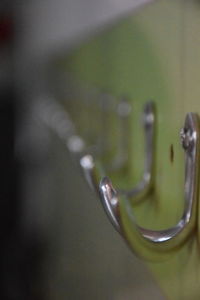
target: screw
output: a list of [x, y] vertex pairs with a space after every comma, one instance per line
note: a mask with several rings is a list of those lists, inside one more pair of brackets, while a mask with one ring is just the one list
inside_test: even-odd
[[186, 128], [182, 128], [180, 132], [180, 136], [182, 145], [185, 150], [187, 150], [193, 145], [192, 141], [193, 143], [193, 136], [192, 132], [188, 129]]

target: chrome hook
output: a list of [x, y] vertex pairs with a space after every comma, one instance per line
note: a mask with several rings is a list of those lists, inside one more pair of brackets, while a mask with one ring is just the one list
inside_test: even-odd
[[[134, 197], [140, 195], [141, 197], [135, 199], [137, 200], [143, 198], [149, 193], [153, 186], [154, 169], [155, 153], [154, 149], [155, 141], [155, 124], [156, 120], [155, 111], [155, 107], [154, 102], [150, 101], [145, 104], [143, 112], [143, 117], [142, 119], [144, 128], [145, 136], [145, 147], [146, 145], [145, 153], [145, 169], [144, 173], [143, 178], [136, 187], [128, 191], [124, 190], [118, 190], [118, 194], [123, 195], [130, 197]], [[83, 171], [86, 180], [91, 189], [99, 194], [99, 182], [102, 172], [101, 168], [95, 162], [93, 156], [89, 154], [85, 154], [80, 160], [80, 165]], [[108, 196], [100, 197], [102, 205], [111, 222], [115, 228], [118, 232], [122, 233], [121, 228], [119, 221], [119, 214], [117, 202], [114, 195], [112, 190], [110, 188], [110, 192], [112, 192], [113, 198], [110, 193], [110, 199]]]
[[[118, 190], [119, 193], [125, 195], [129, 197], [134, 197], [139, 195], [141, 196], [136, 198], [132, 200], [137, 200], [142, 198], [152, 189], [153, 185], [154, 172], [155, 158], [155, 153], [154, 149], [155, 145], [155, 124], [156, 120], [155, 111], [155, 107], [154, 102], [150, 101], [145, 104], [143, 112], [143, 124], [145, 136], [145, 158], [144, 173], [143, 178], [136, 187], [130, 190]], [[91, 189], [99, 193], [99, 181], [100, 175], [104, 172], [100, 172], [98, 167], [94, 160], [93, 156], [89, 154], [85, 154], [80, 160], [80, 164], [82, 168], [85, 177]]]
[[[181, 132], [182, 145], [185, 151], [185, 202], [184, 211], [181, 219], [174, 227], [164, 230], [151, 230], [143, 228], [138, 225], [137, 224], [133, 215], [130, 201], [126, 198], [120, 197], [120, 194], [114, 189], [110, 180], [106, 177], [101, 180], [99, 188], [101, 199], [111, 222], [113, 222], [113, 213], [118, 221], [118, 225], [122, 232], [122, 221], [118, 213], [115, 215], [116, 211], [119, 211], [119, 207], [120, 203], [123, 203], [126, 216], [129, 221], [133, 235], [133, 239], [127, 238], [131, 244], [135, 244], [137, 248], [135, 240], [139, 238], [146, 246], [150, 246], [150, 249], [172, 250], [184, 242], [190, 233], [194, 229], [196, 218], [196, 211], [198, 195], [199, 175], [199, 154], [200, 148], [199, 143], [200, 131], [198, 114], [190, 113], [186, 116], [184, 129]], [[115, 206], [111, 205], [114, 201]], [[112, 211], [112, 214], [109, 212]]]

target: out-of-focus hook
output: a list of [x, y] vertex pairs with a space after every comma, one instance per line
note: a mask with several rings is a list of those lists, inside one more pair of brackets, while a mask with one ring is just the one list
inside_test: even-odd
[[[142, 198], [150, 191], [153, 186], [154, 169], [155, 157], [155, 118], [156, 118], [155, 113], [155, 107], [154, 102], [150, 101], [145, 104], [143, 114], [143, 120], [142, 118], [144, 128], [145, 136], [145, 168], [143, 178], [136, 187], [130, 190], [118, 190], [118, 194], [123, 194], [129, 197], [133, 197], [132, 202], [134, 201], [134, 197], [139, 195], [142, 197], [137, 197], [136, 200]], [[99, 193], [99, 180], [101, 176], [101, 171], [94, 159], [92, 155], [86, 153], [80, 160], [80, 164], [82, 168], [85, 177], [91, 189]], [[104, 208], [109, 206], [109, 201], [105, 205], [102, 201]], [[117, 218], [114, 218], [115, 220], [111, 222], [115, 224], [117, 223]], [[117, 226], [118, 230], [119, 232], [119, 226]], [[111, 218], [113, 219], [113, 214]]]
[[[117, 194], [123, 194], [127, 196], [132, 197], [140, 195], [143, 197], [148, 193], [153, 186], [153, 179], [155, 155], [154, 147], [155, 143], [155, 106], [153, 102], [147, 102], [144, 107], [143, 116], [143, 123], [145, 134], [145, 142], [146, 146], [145, 153], [145, 169], [144, 173], [143, 178], [139, 184], [134, 188], [128, 191], [126, 190], [119, 190]], [[95, 191], [99, 194], [99, 181], [102, 172], [95, 162], [93, 156], [89, 154], [85, 154], [80, 160], [80, 164], [82, 168], [85, 177], [91, 189]], [[103, 207], [115, 229], [119, 232], [121, 232], [121, 228], [119, 222], [119, 217], [118, 204], [117, 197], [110, 197], [116, 194], [112, 192], [115, 190], [110, 189], [109, 199], [108, 194], [104, 193], [105, 197], [100, 197]], [[102, 190], [106, 191], [104, 186], [102, 186], [101, 192], [102, 194]], [[134, 201], [134, 198], [131, 200]]]
[[35, 109], [37, 110], [35, 114], [40, 122], [46, 125], [46, 127], [52, 130], [64, 143], [67, 147], [70, 152], [74, 154], [82, 154], [86, 147], [84, 141], [76, 132], [75, 126], [73, 123], [67, 111], [63, 108], [61, 104], [60, 104], [51, 97], [44, 96], [39, 99]]

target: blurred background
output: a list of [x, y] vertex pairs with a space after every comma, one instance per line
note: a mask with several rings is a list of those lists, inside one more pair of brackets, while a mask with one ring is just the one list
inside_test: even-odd
[[0, 0], [0, 86], [1, 100], [0, 104], [1, 164], [1, 210], [0, 286], [0, 298], [13, 300], [34, 299], [60, 300], [65, 299], [106, 299], [110, 300], [131, 299], [164, 299], [160, 291], [146, 267], [130, 251], [120, 237], [110, 225], [97, 199], [84, 182], [79, 169], [73, 161], [60, 140], [54, 135], [46, 132], [45, 128], [34, 119], [34, 104], [49, 94], [48, 67], [55, 54], [64, 51], [92, 34], [94, 35], [111, 23], [127, 15], [151, 1], [145, 0], [78, 0], [8, 1]]

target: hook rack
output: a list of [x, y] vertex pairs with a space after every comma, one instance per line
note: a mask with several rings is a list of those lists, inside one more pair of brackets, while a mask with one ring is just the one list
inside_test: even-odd
[[[60, 137], [65, 143], [70, 151], [74, 153], [78, 153], [78, 157], [82, 156], [80, 160], [80, 164], [84, 173], [86, 179], [91, 188], [97, 192], [100, 197], [102, 205], [109, 219], [117, 231], [134, 247], [134, 237], [138, 242], [138, 239], [148, 248], [157, 250], [162, 249], [162, 251], [171, 250], [182, 244], [187, 238], [193, 229], [196, 221], [196, 212], [198, 192], [199, 166], [199, 155], [200, 148], [199, 143], [200, 128], [198, 115], [194, 113], [187, 114], [184, 127], [181, 132], [181, 136], [182, 146], [185, 152], [185, 176], [184, 211], [182, 216], [178, 223], [173, 227], [163, 230], [153, 230], [141, 227], [136, 222], [133, 211], [132, 204], [138, 201], [138, 199], [143, 199], [153, 190], [155, 173], [155, 141], [156, 121], [155, 104], [151, 101], [147, 102], [144, 107], [143, 114], [143, 125], [145, 136], [145, 155], [144, 174], [142, 180], [132, 190], [122, 190], [114, 188], [110, 179], [105, 177], [99, 182], [102, 173], [96, 162], [91, 154], [82, 154], [87, 152], [84, 142], [76, 133], [75, 127], [68, 114], [56, 101], [51, 101], [49, 100], [41, 102], [38, 108], [40, 119]], [[129, 232], [133, 238], [126, 234], [127, 229], [123, 221], [121, 207], [123, 207], [123, 213], [129, 224]]]

